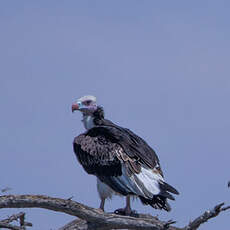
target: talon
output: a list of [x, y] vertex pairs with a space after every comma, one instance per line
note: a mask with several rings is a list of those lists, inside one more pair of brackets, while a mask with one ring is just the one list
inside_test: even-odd
[[116, 214], [126, 216], [138, 217], [139, 216], [136, 210], [128, 210], [124, 208], [120, 208], [122, 209], [118, 209], [113, 212]]

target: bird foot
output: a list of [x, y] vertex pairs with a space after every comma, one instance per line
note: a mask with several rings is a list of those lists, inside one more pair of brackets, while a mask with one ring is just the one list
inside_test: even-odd
[[122, 208], [115, 210], [114, 213], [120, 215], [127, 216], [138, 217], [139, 216], [137, 212], [135, 211], [137, 210], [133, 210], [124, 208]]
[[104, 208], [103, 210], [100, 206], [98, 209], [103, 212], [104, 212]]

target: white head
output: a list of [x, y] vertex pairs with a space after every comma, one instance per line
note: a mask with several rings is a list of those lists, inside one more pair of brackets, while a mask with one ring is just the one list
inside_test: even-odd
[[93, 113], [97, 110], [98, 107], [96, 103], [96, 97], [91, 95], [86, 95], [88, 96], [84, 96], [78, 99], [77, 102], [72, 105], [72, 112], [76, 111], [77, 110], [81, 112], [82, 112], [83, 116], [83, 120], [82, 121], [84, 125], [84, 126], [87, 130], [94, 127], [93, 117]]

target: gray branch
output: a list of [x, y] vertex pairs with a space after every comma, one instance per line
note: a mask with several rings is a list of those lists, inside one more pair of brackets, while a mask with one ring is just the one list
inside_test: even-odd
[[154, 230], [196, 230], [201, 224], [206, 222], [207, 220], [219, 215], [220, 212], [230, 209], [230, 207], [222, 207], [223, 203], [216, 206], [213, 210], [207, 211], [183, 228], [179, 228], [172, 226], [175, 222], [171, 220], [167, 222], [160, 220], [156, 217], [149, 215], [140, 214], [138, 218], [126, 216], [122, 216], [115, 214], [104, 213], [104, 212], [98, 209], [92, 208], [77, 202], [73, 201], [69, 199], [65, 200], [65, 199], [56, 198], [40, 195], [6, 195], [4, 196], [0, 196], [0, 208], [42, 208], [59, 212], [62, 212], [79, 218], [82, 220], [76, 220], [71, 222], [60, 229], [61, 230], [73, 230], [100, 229], [104, 230], [115, 229], [125, 229]]
[[222, 204], [217, 205], [211, 210], [209, 210], [205, 212], [194, 220], [194, 221], [191, 222], [183, 229], [188, 230], [194, 230], [198, 229], [200, 225], [208, 221], [208, 220], [217, 216], [221, 213], [219, 212], [225, 211], [229, 209], [230, 209], [230, 206], [224, 207], [223, 208], [221, 207], [225, 204], [224, 203], [220, 203]]
[[6, 229], [17, 230], [25, 230], [25, 227], [21, 226], [23, 227], [16, 226], [11, 224], [6, 223], [2, 223], [0, 220], [0, 230], [2, 228]]
[[15, 214], [3, 220], [1, 220], [1, 223], [6, 223], [7, 224], [22, 218], [24, 219], [25, 217], [25, 213], [23, 212], [19, 212], [21, 213]]
[[[12, 229], [13, 230], [25, 230], [26, 228], [24, 227], [29, 226], [31, 227], [32, 225], [32, 223], [26, 222], [25, 219], [25, 213], [23, 212], [19, 212], [21, 213], [15, 214], [7, 218], [0, 221], [0, 228]], [[11, 222], [16, 221], [19, 220], [20, 222], [20, 227], [15, 225], [10, 224]]]

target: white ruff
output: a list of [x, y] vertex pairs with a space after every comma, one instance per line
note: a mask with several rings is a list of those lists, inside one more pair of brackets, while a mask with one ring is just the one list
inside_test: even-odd
[[85, 129], [89, 130], [90, 129], [94, 127], [95, 125], [93, 121], [93, 117], [89, 115], [83, 115], [83, 117], [82, 121], [84, 125]]

